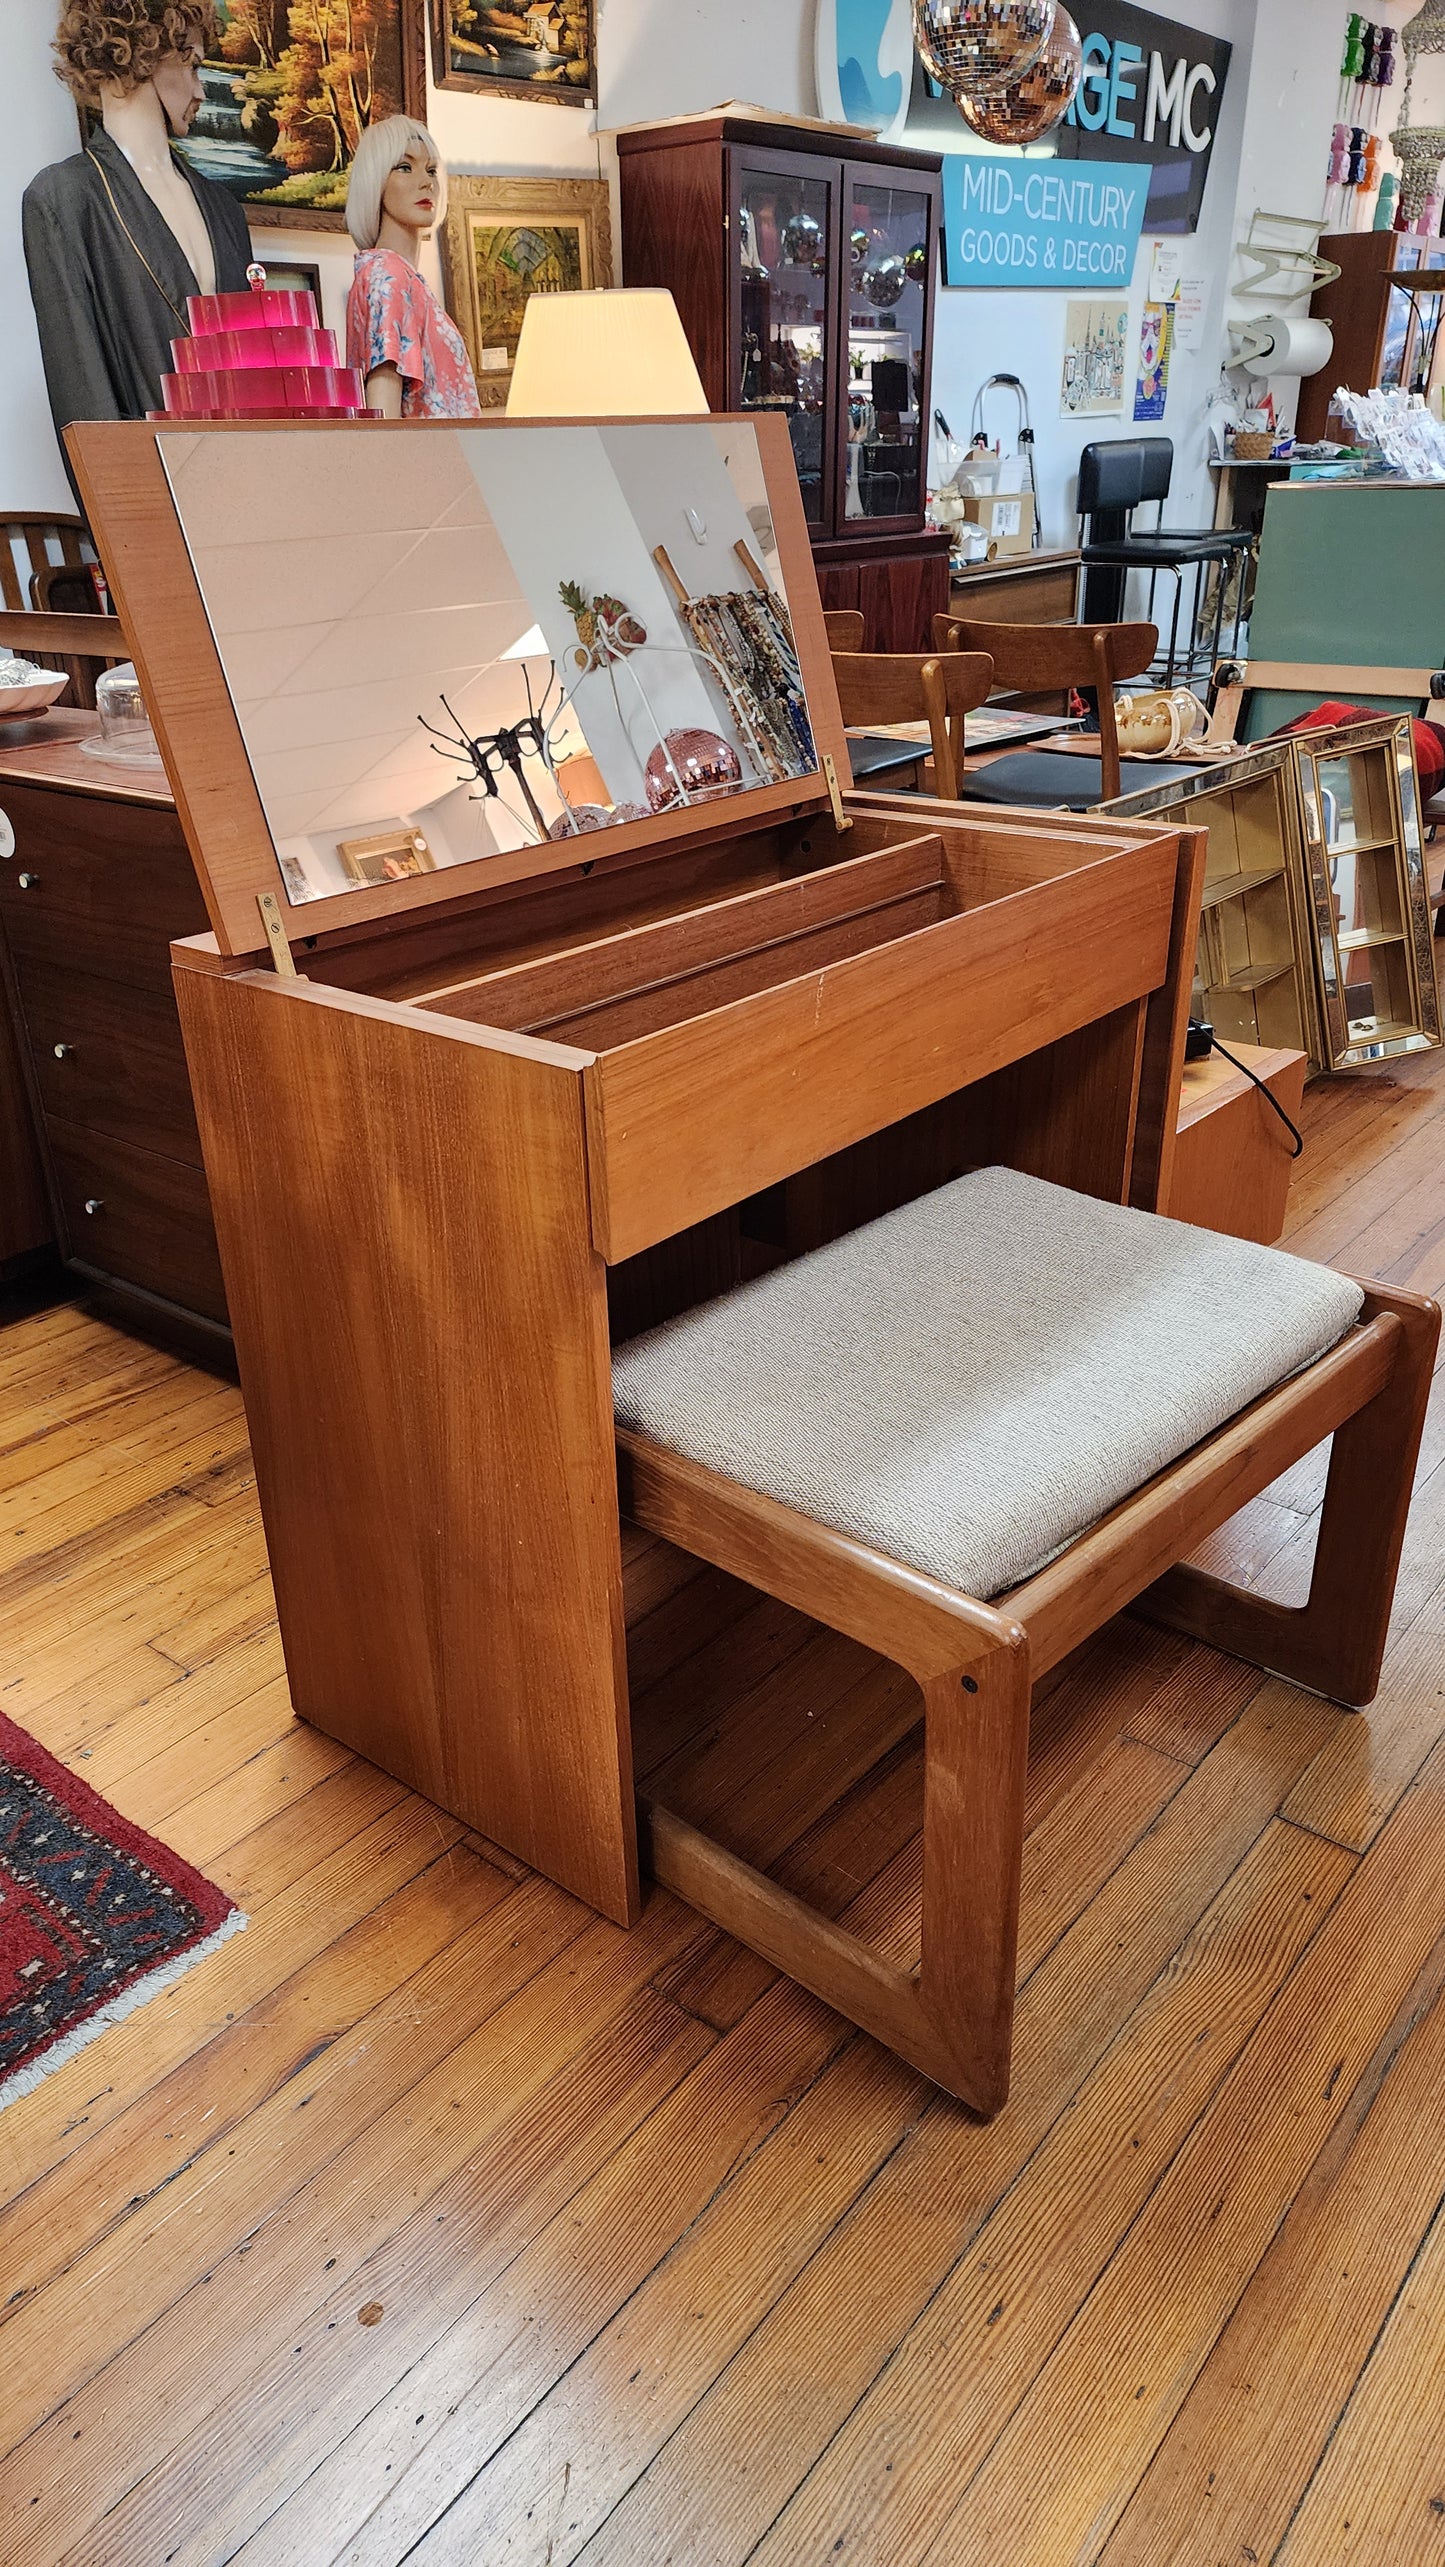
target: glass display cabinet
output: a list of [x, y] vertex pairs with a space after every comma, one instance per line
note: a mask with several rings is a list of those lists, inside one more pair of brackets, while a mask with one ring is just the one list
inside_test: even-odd
[[1318, 1071], [1352, 1069], [1438, 1045], [1441, 1034], [1418, 787], [1408, 718], [1390, 715], [1277, 740], [1186, 782], [1120, 798], [1104, 808], [1118, 817], [1188, 820], [1208, 826], [1209, 839], [1193, 1006], [1226, 1040], [1305, 1049]]
[[1445, 238], [1388, 232], [1330, 235], [1320, 241], [1320, 254], [1338, 267], [1341, 273], [1314, 293], [1309, 312], [1331, 323], [1335, 342], [1329, 365], [1301, 383], [1295, 430], [1302, 441], [1325, 437], [1336, 386], [1362, 392], [1376, 386], [1429, 394], [1440, 381], [1445, 351], [1440, 325], [1445, 303]]
[[630, 285], [666, 285], [675, 295], [713, 410], [775, 411], [786, 419], [825, 607], [862, 610], [870, 649], [905, 650], [927, 646], [933, 614], [948, 607], [947, 538], [925, 530], [933, 316], [939, 252], [941, 165], [938, 156], [874, 146], [827, 128], [800, 128], [723, 113], [619, 134], [625, 272]]

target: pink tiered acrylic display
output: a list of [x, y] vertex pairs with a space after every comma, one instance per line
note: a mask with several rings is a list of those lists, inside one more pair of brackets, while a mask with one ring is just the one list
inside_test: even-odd
[[152, 415], [175, 419], [270, 417], [354, 418], [368, 415], [361, 373], [341, 365], [333, 332], [320, 326], [312, 293], [268, 288], [264, 269], [256, 268], [249, 292], [189, 297], [187, 309], [192, 337], [171, 343], [175, 371], [161, 378], [165, 412]]

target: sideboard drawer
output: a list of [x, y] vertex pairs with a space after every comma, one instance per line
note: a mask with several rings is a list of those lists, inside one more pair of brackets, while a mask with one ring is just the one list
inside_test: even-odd
[[170, 986], [169, 941], [204, 930], [207, 918], [177, 817], [169, 808], [100, 800], [16, 783], [7, 778], [0, 785], [0, 805], [13, 830], [14, 850], [0, 862], [0, 912], [12, 954], [167, 992]]
[[46, 1133], [62, 1207], [65, 1254], [91, 1269], [144, 1289], [225, 1325], [228, 1316], [207, 1188], [202, 1170], [47, 1116]]
[[62, 969], [58, 965], [20, 959], [15, 973], [36, 1076], [46, 1114], [200, 1168], [201, 1153], [174, 996]]

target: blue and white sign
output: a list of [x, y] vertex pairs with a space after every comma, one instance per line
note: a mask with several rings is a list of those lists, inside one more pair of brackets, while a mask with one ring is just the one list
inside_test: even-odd
[[950, 153], [943, 162], [943, 282], [949, 286], [1128, 291], [1152, 175], [1148, 165]]
[[[1082, 32], [1084, 66], [1077, 97], [1062, 122], [1037, 146], [960, 151], [961, 124], [953, 98], [930, 82], [915, 53], [910, 0], [816, 0], [816, 75], [822, 114], [869, 128], [884, 142], [943, 152], [946, 170], [956, 158], [996, 157], [1015, 171], [1040, 159], [1071, 164], [1082, 177], [1103, 161], [1121, 186], [1147, 163], [1148, 185], [1144, 220], [1149, 232], [1186, 233], [1197, 228], [1231, 55], [1229, 43], [1152, 13], [1129, 0], [1075, 0], [1074, 11]], [[1011, 273], [1008, 283], [1043, 282], [1043, 278]], [[975, 276], [951, 275], [948, 282], [983, 282]]]

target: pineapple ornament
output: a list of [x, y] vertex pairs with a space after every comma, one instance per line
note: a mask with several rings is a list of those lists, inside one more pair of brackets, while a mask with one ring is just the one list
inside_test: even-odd
[[581, 648], [573, 655], [578, 670], [584, 674], [627, 656], [647, 642], [646, 628], [621, 600], [604, 592], [590, 598], [577, 582], [563, 581], [559, 587], [560, 598], [572, 616]]

